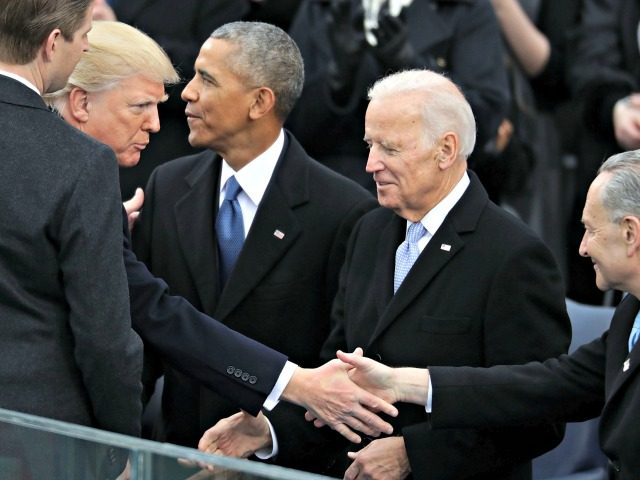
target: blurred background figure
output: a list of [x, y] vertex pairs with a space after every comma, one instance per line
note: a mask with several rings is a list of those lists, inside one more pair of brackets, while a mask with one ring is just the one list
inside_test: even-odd
[[577, 249], [566, 250], [566, 227], [571, 210], [573, 171], [576, 161], [577, 125], [579, 118], [571, 93], [566, 73], [570, 52], [570, 40], [579, 20], [582, 0], [568, 0], [561, 2], [546, 0], [491, 0], [493, 5], [507, 49], [505, 63], [509, 78], [511, 102], [508, 114], [502, 122], [494, 149], [485, 149], [476, 163], [476, 170], [493, 200], [514, 211], [540, 234], [553, 251], [559, 262], [566, 277], [568, 255], [576, 256]]
[[[183, 79], [193, 78], [193, 66], [201, 45], [217, 27], [225, 23], [241, 19], [250, 12], [250, 0], [182, 0], [178, 2], [171, 0], [97, 0], [94, 12], [94, 19], [118, 20], [140, 29], [156, 41], [166, 52]], [[120, 168], [120, 180], [123, 198], [132, 197], [136, 187], [144, 187], [151, 172], [155, 167], [173, 158], [199, 151], [190, 146], [187, 139], [189, 131], [184, 111], [186, 104], [179, 96], [186, 82], [180, 82], [167, 89], [169, 100], [158, 107], [162, 129], [143, 153], [141, 162], [133, 168]]]
[[[640, 148], [640, 103], [638, 95], [640, 91], [640, 50], [638, 40], [638, 29], [640, 22], [640, 4], [635, 0], [583, 0], [582, 19], [575, 42], [574, 58], [570, 70], [571, 84], [576, 97], [582, 101], [579, 147], [575, 184], [574, 212], [569, 230], [568, 248], [573, 252], [578, 248], [584, 229], [580, 221], [582, 208], [588, 187], [601, 163], [609, 156], [622, 151]], [[620, 294], [599, 292], [593, 283], [593, 266], [591, 260], [572, 255], [569, 264], [568, 296], [578, 301], [595, 304], [617, 304]]]
[[[376, 80], [389, 73], [409, 68], [426, 68], [446, 74], [462, 88], [473, 109], [479, 128], [478, 144], [480, 149], [494, 140], [501, 122], [507, 113], [509, 95], [499, 28], [490, 4], [485, 2], [423, 0], [379, 2], [356, 0], [315, 0], [302, 2], [289, 32], [300, 48], [305, 62], [305, 85], [301, 99], [288, 121], [288, 126], [312, 156], [329, 167], [353, 179], [371, 191], [375, 191], [372, 176], [365, 172], [367, 149], [363, 139], [367, 88]], [[367, 34], [363, 25], [367, 19]]]

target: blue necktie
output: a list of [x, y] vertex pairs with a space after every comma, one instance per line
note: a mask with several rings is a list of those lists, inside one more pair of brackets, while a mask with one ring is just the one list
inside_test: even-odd
[[631, 351], [640, 337], [640, 311], [635, 319], [628, 342], [629, 352]]
[[220, 207], [216, 221], [216, 230], [220, 261], [220, 273], [222, 285], [225, 284], [234, 266], [243, 244], [244, 238], [244, 229], [242, 211], [237, 198], [238, 194], [242, 190], [234, 176], [231, 176], [226, 183], [225, 197]]
[[420, 253], [418, 246], [418, 240], [426, 234], [426, 230], [420, 221], [410, 225], [407, 232], [405, 241], [401, 243], [396, 252], [396, 256], [394, 280], [394, 295], [406, 276], [418, 257]]

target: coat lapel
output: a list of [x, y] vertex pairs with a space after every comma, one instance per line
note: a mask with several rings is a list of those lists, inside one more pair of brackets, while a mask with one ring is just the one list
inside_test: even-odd
[[[640, 309], [640, 301], [632, 296], [625, 299], [625, 304], [619, 307], [620, 311], [612, 322], [607, 341], [609, 346], [610, 356], [607, 360], [607, 404], [624, 386], [629, 380], [637, 374], [640, 367], [640, 347], [636, 346], [630, 353], [627, 353], [628, 340], [636, 315]], [[619, 344], [620, 348], [616, 348]], [[625, 364], [627, 367], [625, 371]]]
[[306, 155], [297, 142], [287, 135], [286, 143], [273, 175], [271, 182], [261, 202], [236, 264], [221, 295], [215, 314], [216, 318], [223, 319], [231, 313], [263, 279], [268, 273], [276, 267], [278, 262], [302, 232], [302, 228], [294, 212], [294, 208], [308, 201], [308, 171], [305, 161]]
[[[383, 311], [369, 341], [368, 347], [388, 328], [417, 297], [421, 295], [447, 264], [464, 248], [465, 242], [462, 235], [474, 231], [482, 211], [488, 201], [487, 195], [474, 173], [469, 171], [471, 183], [460, 200], [454, 207], [436, 233], [431, 239], [410, 270], [401, 286]], [[404, 229], [401, 229], [401, 239], [394, 243], [393, 251], [385, 250], [384, 255], [395, 257], [395, 251], [397, 247], [404, 238]], [[387, 275], [393, 284], [393, 260], [391, 270]], [[404, 228], [405, 220], [399, 219]]]
[[[176, 204], [174, 208], [179, 243], [187, 265], [194, 280], [203, 308], [208, 312], [214, 312], [219, 290], [218, 259], [216, 242], [214, 232], [215, 215], [217, 215], [218, 185], [221, 161], [219, 157], [214, 158], [213, 152], [206, 152], [207, 157], [184, 178], [190, 189]], [[202, 231], [194, 232], [193, 225], [202, 225]], [[203, 199], [212, 199], [212, 201], [203, 201]]]

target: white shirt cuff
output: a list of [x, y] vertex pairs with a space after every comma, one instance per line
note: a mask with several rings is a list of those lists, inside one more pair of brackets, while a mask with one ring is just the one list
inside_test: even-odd
[[427, 413], [432, 413], [432, 387], [431, 378], [429, 375], [428, 382], [428, 389], [426, 402], [425, 409]]
[[266, 460], [275, 457], [278, 453], [278, 444], [276, 435], [272, 425], [268, 418], [265, 416], [266, 420], [267, 420], [272, 441], [272, 449], [270, 450], [266, 448], [258, 450], [254, 453], [256, 457], [262, 460]]
[[289, 361], [287, 361], [280, 374], [277, 381], [269, 395], [263, 404], [263, 408], [270, 412], [278, 403], [282, 394], [292, 377], [297, 365]]

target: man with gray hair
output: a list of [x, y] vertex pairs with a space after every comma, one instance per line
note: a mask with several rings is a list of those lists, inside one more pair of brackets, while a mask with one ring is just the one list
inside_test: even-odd
[[585, 229], [579, 253], [593, 262], [597, 287], [601, 290], [616, 289], [628, 292], [614, 313], [609, 330], [599, 338], [579, 348], [572, 354], [524, 365], [483, 368], [453, 367], [431, 367], [427, 370], [411, 368], [391, 369], [377, 362], [348, 354], [339, 356], [356, 368], [353, 378], [390, 402], [399, 401], [423, 405], [431, 398], [432, 408], [431, 425], [434, 430], [456, 428], [495, 428], [542, 424], [555, 421], [582, 421], [600, 416], [599, 437], [601, 448], [609, 459], [609, 473], [613, 480], [636, 480], [640, 471], [638, 411], [640, 404], [640, 311], [640, 159], [640, 149], [614, 155], [603, 163], [589, 189], [582, 216]]
[[[171, 161], [155, 170], [146, 186], [146, 204], [134, 231], [134, 251], [150, 270], [167, 282], [173, 294], [181, 295], [198, 309], [247, 336], [281, 352], [290, 359], [264, 406], [270, 408], [278, 397], [295, 403], [324, 408], [343, 394], [335, 388], [322, 395], [317, 390], [328, 385], [322, 369], [304, 369], [320, 365], [319, 350], [329, 331], [329, 314], [348, 237], [356, 220], [376, 203], [364, 189], [313, 161], [282, 126], [302, 90], [303, 64], [298, 49], [285, 32], [274, 26], [257, 22], [233, 22], [216, 29], [202, 47], [195, 63], [195, 75], [182, 92], [190, 130], [189, 143], [205, 152]], [[170, 367], [150, 354], [148, 365], [165, 378], [161, 418], [155, 439], [195, 447], [204, 430], [220, 419], [238, 411], [237, 405]], [[240, 363], [228, 364], [226, 375], [250, 385], [274, 373], [267, 364], [250, 367]], [[339, 432], [357, 440], [345, 422], [332, 424]], [[368, 392], [355, 390], [353, 397], [365, 402]], [[364, 417], [362, 427], [365, 434], [377, 433], [363, 423], [369, 423]], [[223, 344], [210, 347], [224, 349]]]
[[[570, 324], [566, 313], [562, 278], [552, 255], [540, 239], [520, 221], [491, 202], [475, 174], [467, 169], [467, 158], [474, 147], [475, 123], [471, 108], [457, 86], [442, 75], [426, 70], [411, 70], [387, 76], [371, 87], [365, 121], [364, 140], [370, 149], [366, 170], [374, 176], [380, 208], [364, 215], [352, 232], [333, 310], [333, 329], [322, 350], [323, 359], [334, 357], [336, 350], [352, 351], [361, 346], [366, 356], [393, 366], [458, 365], [487, 366], [501, 363], [516, 364], [545, 359], [566, 352], [570, 338]], [[284, 404], [267, 415], [275, 428], [279, 463], [347, 478], [398, 479], [531, 479], [530, 459], [557, 445], [563, 433], [559, 427], [547, 425], [515, 429], [454, 429], [433, 432], [424, 406], [402, 405], [392, 422], [396, 435], [373, 440], [357, 452], [328, 431], [325, 439], [309, 425], [292, 425]], [[200, 448], [227, 454], [247, 453], [240, 430], [222, 430], [230, 424], [256, 425], [261, 419], [239, 415], [212, 428], [202, 439]], [[276, 446], [268, 434], [262, 444], [253, 439], [249, 451]]]

